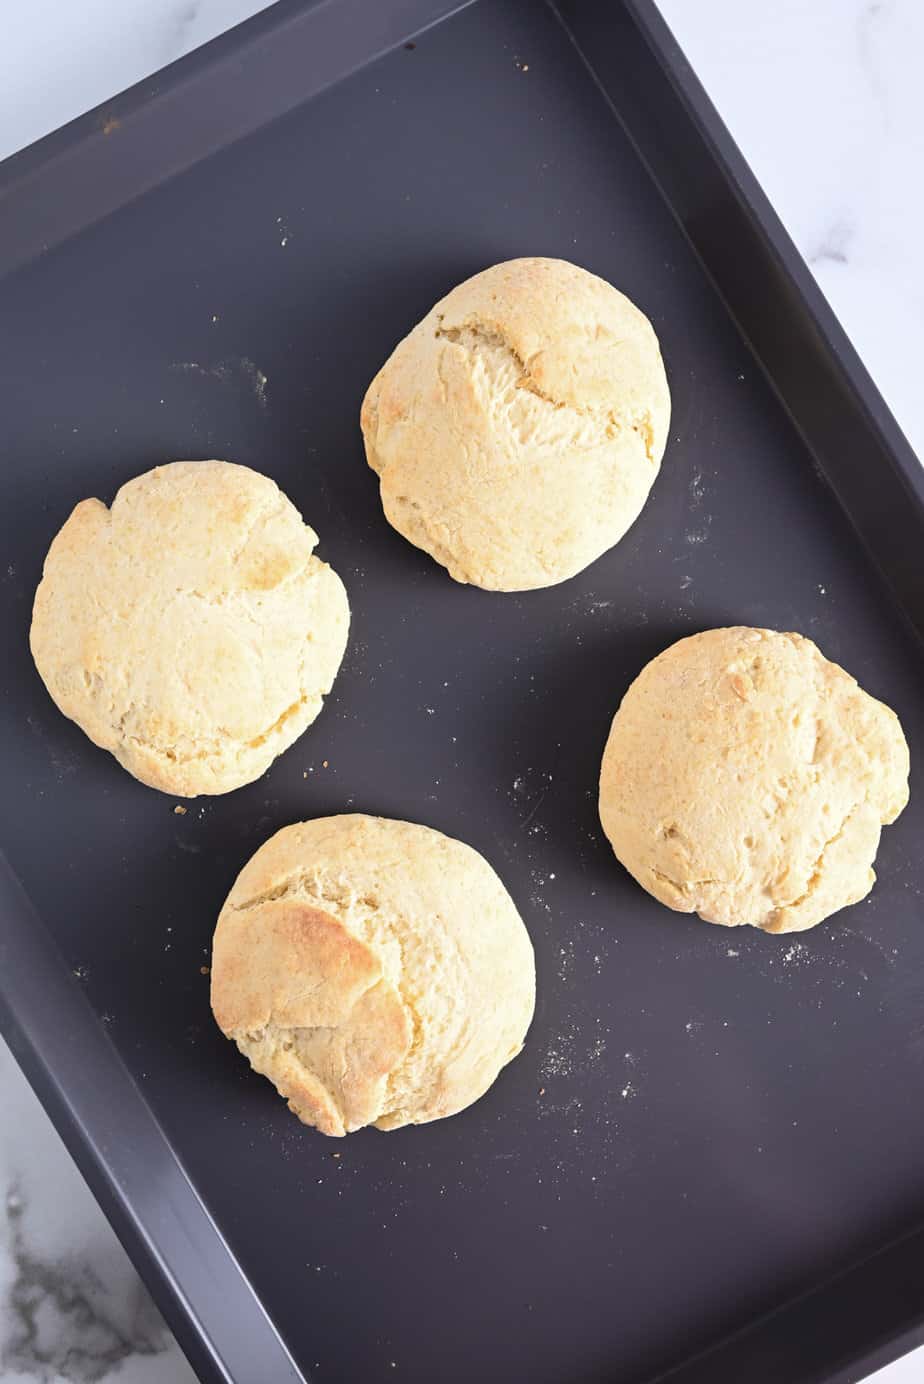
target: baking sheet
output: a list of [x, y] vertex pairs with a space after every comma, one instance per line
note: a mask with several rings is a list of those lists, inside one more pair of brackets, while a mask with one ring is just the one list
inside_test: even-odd
[[[549, 8], [482, 0], [184, 172], [0, 282], [2, 616], [6, 657], [2, 842], [41, 917], [299, 1366], [319, 1380], [650, 1380], [920, 1222], [924, 1211], [921, 842], [919, 799], [884, 834], [874, 895], [808, 935], [778, 938], [711, 927], [660, 908], [615, 863], [596, 820], [596, 777], [610, 716], [645, 660], [682, 634], [728, 622], [801, 629], [902, 716], [916, 769], [924, 732], [920, 648], [621, 125]], [[537, 950], [539, 1007], [526, 1049], [477, 1106], [445, 1123], [332, 1143], [300, 1127], [211, 1024], [206, 968], [213, 921], [236, 872], [259, 843], [286, 822], [348, 809], [420, 820], [472, 843], [497, 867], [521, 909]], [[320, 720], [256, 785], [174, 815], [172, 800], [140, 787], [56, 712], [30, 664], [25, 634], [46, 544], [80, 497], [110, 498], [123, 480], [167, 458], [225, 456], [271, 474], [302, 511], [349, 590], [354, 620], [346, 663]], [[367, 382], [396, 341], [451, 284], [492, 262], [523, 253], [568, 257], [616, 283], [650, 315], [661, 340], [674, 400], [671, 441], [650, 502], [623, 543], [576, 579], [551, 590], [505, 597], [458, 586], [385, 524], [358, 431], [358, 408]]]

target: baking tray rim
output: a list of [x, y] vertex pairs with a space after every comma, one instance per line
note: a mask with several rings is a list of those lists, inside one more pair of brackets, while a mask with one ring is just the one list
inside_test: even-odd
[[[368, 0], [277, 0], [274, 5], [0, 163], [0, 206], [6, 227], [0, 236], [0, 278], [27, 265], [154, 187], [250, 133], [477, 0], [405, 0], [401, 8]], [[162, 1250], [168, 1235], [159, 1206], [130, 1177], [139, 1145], [124, 1153], [126, 1110], [148, 1150], [173, 1162], [172, 1201], [189, 1220], [200, 1252], [262, 1352], [265, 1382], [304, 1379], [213, 1222], [138, 1086], [111, 1044], [45, 928], [0, 852], [0, 1030], [201, 1377], [233, 1381], [251, 1356], [240, 1336], [203, 1301], [202, 1278], [189, 1280], [190, 1258], [178, 1273], [179, 1245], [172, 1261]], [[652, 1], [619, 0], [618, 17], [631, 23], [675, 93], [693, 130], [707, 149], [729, 197], [743, 211], [766, 252], [788, 281], [818, 336], [819, 349], [855, 398], [871, 433], [876, 436], [924, 534], [924, 472], [857, 354]], [[255, 49], [271, 52], [284, 28], [312, 28], [335, 49], [331, 64], [321, 41], [300, 90], [281, 89], [267, 109], [250, 110], [225, 139], [195, 139], [167, 160], [146, 165], [134, 179], [127, 174], [133, 125], [163, 119], [172, 101], [192, 97], [206, 75], [233, 68]], [[681, 1383], [688, 1369], [723, 1352], [840, 1286], [882, 1276], [882, 1263], [911, 1251], [924, 1265], [924, 1232], [918, 1228], [657, 1377]], [[848, 1384], [924, 1341], [923, 1302], [820, 1375], [829, 1384]], [[119, 196], [80, 202], [74, 217], [58, 219], [56, 237], [37, 237], [46, 193], [55, 202], [60, 167], [90, 149], [95, 176], [87, 183], [90, 200], [107, 179], [119, 184]], [[741, 312], [705, 258], [694, 227], [679, 218], [696, 253], [797, 428], [800, 421], [748, 332]], [[118, 1097], [104, 1113], [67, 1059], [83, 1040], [96, 1048], [97, 1069]], [[608, 100], [597, 64], [589, 62], [576, 19], [584, 0], [548, 0]], [[637, 151], [662, 191], [657, 165], [628, 131]], [[32, 1003], [47, 982], [56, 994], [55, 1006]], [[355, 18], [374, 14], [382, 23], [365, 28]], [[31, 974], [22, 962], [30, 956], [41, 969]], [[70, 1068], [71, 1087], [61, 1079]]]

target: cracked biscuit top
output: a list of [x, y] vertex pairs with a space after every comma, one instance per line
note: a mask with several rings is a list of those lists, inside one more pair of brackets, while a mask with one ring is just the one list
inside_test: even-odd
[[865, 693], [841, 667], [825, 659], [812, 641], [798, 634], [734, 626], [711, 630], [678, 641], [649, 663], [630, 687], [612, 723], [600, 776], [600, 818], [617, 857], [644, 888], [670, 907], [728, 927], [746, 923], [776, 934], [811, 928], [836, 911], [863, 898], [872, 887], [881, 826], [895, 820], [908, 800], [909, 752], [894, 711]]
[[313, 553], [318, 538], [272, 480], [247, 468], [221, 461], [164, 464], [122, 486], [110, 510], [96, 498], [80, 502], [51, 544], [35, 599], [30, 639], [35, 664], [58, 708], [143, 783], [183, 797], [227, 792], [259, 777], [317, 716], [343, 657], [349, 624], [348, 598], [339, 577]]
[[535, 981], [532, 945], [515, 906], [492, 867], [474, 849], [425, 826], [356, 814], [312, 820], [279, 830], [245, 865], [221, 911], [214, 937], [211, 970], [211, 1001], [217, 1024], [248, 1058], [253, 1068], [269, 1078], [300, 1120], [338, 1137], [368, 1124], [387, 1130], [453, 1115], [479, 1098], [520, 1050], [534, 1010]]
[[362, 406], [361, 422], [369, 465], [378, 473], [385, 516], [402, 535], [442, 563], [456, 580], [495, 590], [515, 591], [548, 586], [573, 576], [615, 544], [638, 516], [658, 472], [668, 433], [671, 400], [657, 340], [649, 321], [624, 295], [600, 278], [564, 261], [531, 257], [499, 264], [462, 283], [441, 300], [399, 345], [371, 383]]

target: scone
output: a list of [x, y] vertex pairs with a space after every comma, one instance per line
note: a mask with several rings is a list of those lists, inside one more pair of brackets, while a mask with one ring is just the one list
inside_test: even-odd
[[636, 519], [657, 476], [669, 429], [670, 397], [657, 339], [648, 320], [627, 298], [602, 279], [565, 261], [530, 257], [499, 264], [462, 283], [443, 298], [396, 348], [370, 385], [362, 407], [361, 423], [369, 465], [378, 473], [384, 514], [399, 533], [445, 566], [454, 579], [492, 590], [516, 591], [549, 586], [575, 575], [616, 543]]
[[490, 865], [472, 848], [424, 826], [362, 815], [342, 815], [289, 826], [272, 837], [244, 867], [222, 909], [215, 932], [211, 968], [211, 1000], [216, 1021], [260, 1073], [268, 1077], [301, 1121], [337, 1137], [370, 1124], [385, 1130], [453, 1115], [479, 1098], [521, 1048], [534, 1011], [534, 957], [528, 934], [509, 895]]
[[865, 896], [872, 887], [881, 826], [895, 820], [908, 800], [909, 753], [898, 718], [800, 634], [733, 626], [681, 639], [649, 663], [630, 687], [612, 723], [600, 776], [600, 818], [617, 857], [644, 888], [670, 907], [725, 926], [749, 924], [772, 933], [805, 930]]
[[51, 544], [35, 599], [30, 640], [37, 669], [59, 708], [142, 782], [173, 795], [223, 794], [255, 779], [316, 719], [342, 660], [349, 626], [349, 605], [340, 577], [312, 553], [318, 538], [272, 480], [247, 468], [221, 461], [165, 464], [124, 484], [109, 509], [96, 498], [80, 502]]

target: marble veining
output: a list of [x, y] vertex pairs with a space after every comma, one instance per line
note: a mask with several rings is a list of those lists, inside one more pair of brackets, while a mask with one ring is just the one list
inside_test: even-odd
[[145, 1356], [162, 1352], [167, 1346], [164, 1327], [140, 1281], [129, 1282], [125, 1301], [129, 1308], [127, 1321], [121, 1323], [107, 1308], [104, 1286], [90, 1264], [71, 1253], [54, 1261], [38, 1257], [29, 1249], [28, 1204], [16, 1183], [11, 1184], [6, 1194], [7, 1252], [12, 1262], [12, 1278], [7, 1296], [8, 1321], [7, 1336], [0, 1349], [3, 1366], [39, 1377], [61, 1375], [84, 1384], [97, 1384], [133, 1354]]
[[169, 63], [203, 41], [190, 38], [200, 14], [200, 0], [187, 0], [175, 7], [169, 17], [169, 22], [166, 26], [163, 47], [163, 63]]
[[[924, 338], [924, 264], [920, 252], [920, 227], [924, 214], [924, 87], [918, 70], [924, 46], [924, 7], [919, 0], [783, 0], [661, 0], [662, 11], [920, 456], [924, 454], [924, 392], [920, 387], [917, 343]], [[98, 1384], [193, 1384], [193, 1375], [9, 1054], [0, 1042], [0, 1384]], [[29, 5], [7, 6], [0, 56], [0, 159], [48, 132], [262, 8], [261, 0], [120, 0], [115, 24], [111, 0], [30, 0]], [[924, 1351], [877, 1374], [875, 1384], [919, 1384], [924, 1377]]]
[[851, 241], [854, 235], [854, 225], [846, 218], [838, 218], [831, 223], [823, 233], [816, 247], [808, 251], [807, 257], [809, 265], [814, 266], [825, 260], [846, 265], [849, 261], [849, 250]]
[[924, 97], [919, 68], [924, 45], [924, 6], [917, 0], [784, 0], [770, 6], [756, 0], [660, 0], [661, 8], [694, 67], [916, 451], [924, 457], [924, 404], [914, 346], [924, 330], [924, 272], [919, 249], [924, 190], [918, 171], [924, 166]]
[[890, 121], [888, 87], [881, 69], [878, 41], [883, 28], [887, 26], [894, 10], [894, 0], [874, 0], [862, 7], [857, 21], [857, 37], [860, 61], [868, 80], [881, 116], [883, 128], [887, 131]]
[[155, 1307], [6, 1048], [0, 1043], [0, 1364], [1, 1384], [65, 1384], [194, 1384], [194, 1377]]

